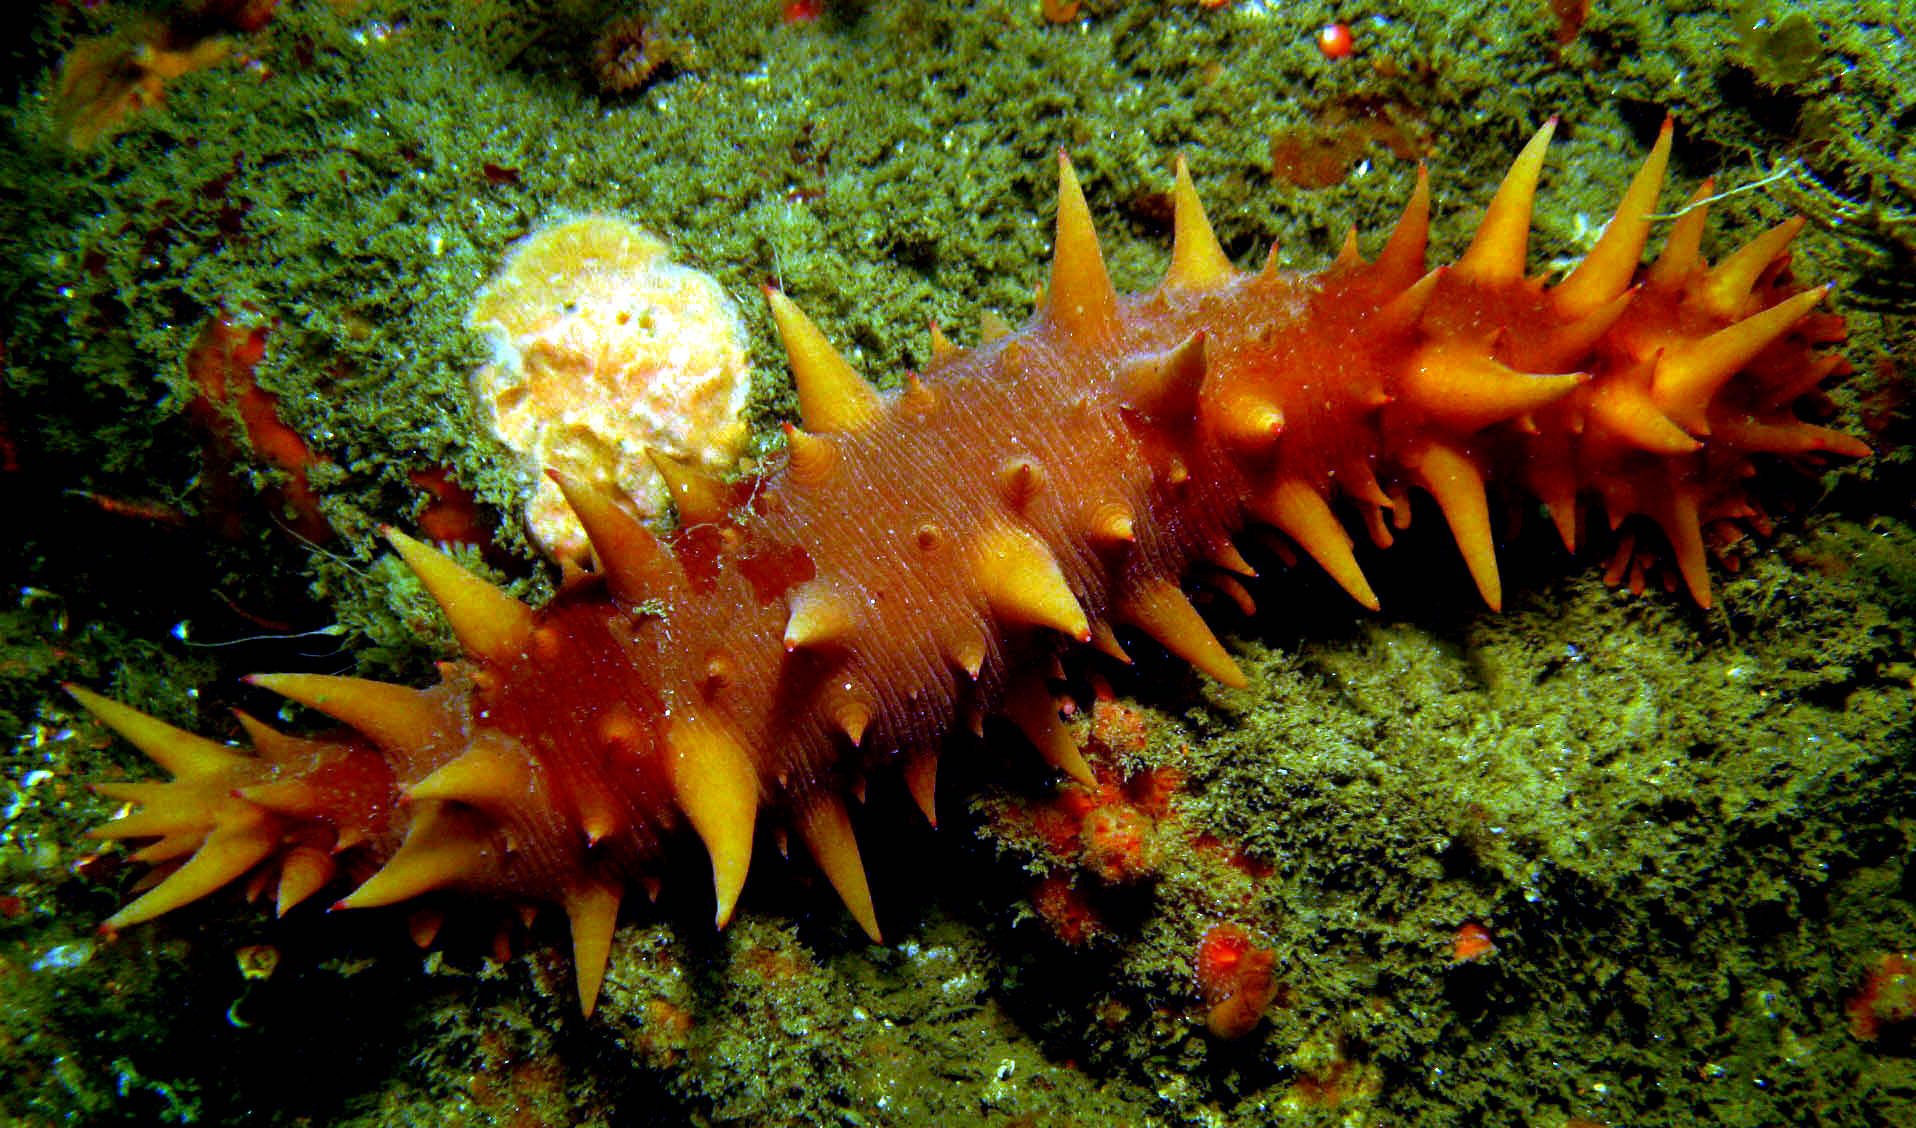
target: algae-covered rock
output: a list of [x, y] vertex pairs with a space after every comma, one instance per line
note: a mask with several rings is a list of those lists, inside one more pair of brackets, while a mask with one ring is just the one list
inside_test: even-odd
[[[44, 5], [18, 40], [0, 211], [0, 489], [14, 505], [0, 568], [0, 715], [11, 737], [0, 796], [0, 1123], [499, 1124], [1880, 1124], [1915, 1116], [1901, 960], [1916, 950], [1909, 844], [1916, 829], [1916, 534], [1911, 534], [1908, 384], [1916, 350], [1894, 279], [1908, 249], [1910, 57], [1882, 3], [1592, 5], [1569, 43], [1545, 5], [1382, 4], [1360, 13], [1272, 3], [1086, 3], [1058, 24], [1032, 4], [646, 4], [685, 60], [614, 92], [594, 76], [594, 45], [631, 4], [292, 0], [267, 4]], [[433, 953], [414, 945], [403, 913], [272, 912], [227, 895], [106, 939], [92, 929], [130, 895], [144, 868], [82, 833], [115, 810], [83, 785], [147, 771], [58, 691], [71, 680], [223, 740], [235, 709], [278, 711], [237, 677], [277, 669], [424, 677], [450, 641], [415, 581], [376, 545], [378, 526], [416, 527], [459, 509], [460, 560], [537, 601], [558, 582], [517, 523], [526, 474], [487, 434], [469, 387], [486, 349], [465, 314], [516, 238], [564, 215], [615, 214], [661, 236], [738, 301], [752, 340], [751, 453], [772, 452], [797, 404], [758, 287], [792, 292], [860, 370], [890, 389], [930, 356], [929, 321], [966, 343], [986, 313], [1021, 320], [1044, 274], [1057, 148], [1071, 151], [1120, 287], [1148, 287], [1168, 260], [1171, 157], [1183, 153], [1235, 262], [1320, 266], [1353, 221], [1372, 253], [1425, 163], [1433, 183], [1433, 258], [1458, 254], [1515, 149], [1549, 115], [1561, 117], [1530, 242], [1532, 267], [1552, 272], [1589, 250], [1667, 111], [1679, 121], [1674, 180], [1719, 176], [1707, 251], [1718, 257], [1795, 209], [1820, 220], [1792, 248], [1798, 277], [1834, 283], [1856, 369], [1818, 409], [1877, 448], [1877, 458], [1812, 479], [1766, 469], [1774, 533], [1723, 546], [1716, 608], [1604, 586], [1602, 560], [1569, 559], [1535, 512], [1512, 508], [1503, 614], [1482, 611], [1437, 512], [1420, 509], [1396, 549], [1364, 558], [1386, 611], [1368, 615], [1318, 572], [1253, 546], [1259, 576], [1205, 606], [1252, 685], [1220, 690], [1150, 647], [1069, 670], [1099, 786], [1058, 782], [1007, 728], [947, 755], [933, 832], [894, 780], [874, 778], [860, 821], [887, 945], [864, 944], [818, 876], [761, 841], [752, 886], [722, 935], [675, 890], [708, 887], [693, 846], [653, 907], [630, 897], [596, 1016], [580, 1018], [560, 923], [452, 901]], [[250, 379], [310, 454], [295, 467], [188, 358], [215, 319], [264, 335]], [[60, 60], [119, 59], [114, 116], [76, 114]], [[1297, 136], [1329, 140], [1333, 183], [1315, 187], [1281, 168]], [[1314, 36], [1332, 17], [1350, 22], [1353, 55], [1327, 58]], [[1220, 979], [1216, 928], [1252, 970]]]

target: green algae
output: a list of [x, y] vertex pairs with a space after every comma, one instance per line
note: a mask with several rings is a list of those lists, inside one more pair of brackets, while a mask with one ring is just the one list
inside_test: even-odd
[[[532, 598], [550, 587], [510, 517], [521, 485], [470, 409], [465, 375], [484, 353], [463, 312], [512, 239], [553, 215], [609, 209], [635, 218], [742, 297], [769, 280], [791, 292], [861, 368], [889, 387], [928, 356], [928, 320], [965, 339], [984, 310], [1019, 318], [1042, 276], [1057, 146], [1071, 150], [1122, 287], [1146, 287], [1166, 262], [1168, 154], [1183, 151], [1233, 257], [1316, 266], [1355, 221], [1372, 249], [1413, 182], [1414, 162], [1373, 146], [1339, 186], [1303, 189], [1268, 175], [1271, 134], [1361, 104], [1390, 105], [1428, 130], [1439, 254], [1462, 247], [1509, 155], [1547, 115], [1563, 115], [1533, 236], [1533, 262], [1562, 264], [1589, 247], [1667, 108], [1680, 119], [1679, 177], [1753, 186], [1790, 161], [1837, 200], [1820, 209], [1838, 234], [1799, 241], [1798, 273], [1867, 288], [1901, 262], [1910, 53], [1885, 5], [1782, 5], [1727, 59], [1738, 14], [1710, 4], [1595, 5], [1581, 36], [1558, 52], [1543, 5], [1404, 5], [1357, 16], [1309, 5], [1089, 4], [1081, 22], [1051, 27], [1025, 4], [840, 6], [817, 25], [784, 25], [774, 5], [655, 4], [649, 11], [697, 53], [640, 93], [607, 98], [592, 87], [586, 49], [612, 4], [285, 4], [237, 62], [172, 81], [163, 104], [87, 155], [63, 150], [42, 80], [24, 84], [14, 123], [5, 224], [5, 431], [57, 521], [24, 531], [4, 574], [34, 594], [0, 622], [0, 715], [22, 739], [8, 758], [0, 950], [2, 1122], [236, 1122], [262, 1108], [329, 1123], [613, 1123], [666, 1114], [747, 1123], [1408, 1123], [1870, 1123], [1909, 1115], [1906, 1041], [1857, 1039], [1844, 1012], [1878, 953], [1910, 950], [1912, 568], [1906, 416], [1889, 415], [1886, 458], [1836, 478], [1817, 515], [1748, 554], [1708, 615], [1667, 596], [1621, 597], [1546, 549], [1516, 552], [1507, 612], [1481, 615], [1441, 536], [1401, 546], [1377, 574], [1390, 616], [1361, 617], [1324, 580], [1265, 561], [1264, 617], [1230, 622], [1254, 690], [1234, 695], [1164, 666], [1116, 683], [1155, 723], [1123, 765], [1183, 772], [1148, 880], [1112, 888], [1078, 876], [1109, 919], [1084, 949], [1057, 942], [1030, 900], [1030, 877], [1060, 863], [968, 809], [1044, 802], [1044, 781], [945, 780], [944, 830], [909, 840], [949, 888], [932, 894], [879, 880], [890, 947], [856, 945], [820, 889], [782, 900], [757, 891], [721, 937], [666, 903], [667, 923], [631, 913], [594, 1020], [577, 1017], [560, 930], [535, 927], [526, 959], [476, 961], [470, 936], [426, 968], [390, 919], [345, 934], [313, 913], [277, 926], [224, 901], [104, 946], [87, 929], [124, 899], [136, 867], [76, 871], [83, 827], [111, 814], [79, 781], [145, 770], [56, 695], [56, 679], [84, 681], [195, 730], [229, 735], [234, 674], [287, 665], [417, 675], [446, 642], [413, 580], [374, 545], [375, 527], [418, 514], [407, 471], [446, 466], [498, 517], [500, 549], [483, 563]], [[184, 351], [217, 309], [272, 328], [259, 380], [330, 463], [312, 472], [340, 541], [316, 550], [271, 532], [235, 543], [111, 522], [64, 489], [204, 508]], [[1246, 923], [1277, 956], [1280, 998], [1254, 1033], [1228, 1044], [1206, 1035], [1192, 968], [1199, 937], [1220, 918]], [[1853, 316], [1848, 411], [1916, 364], [1906, 326]], [[745, 302], [761, 379], [751, 412], [761, 452], [794, 404], [764, 312]], [[1757, 187], [1717, 204], [1716, 249], [1801, 205]], [[288, 1063], [358, 1036], [369, 1044], [324, 1097], [292, 1082]], [[128, 16], [116, 9], [46, 17], [37, 59]], [[286, 950], [267, 990], [242, 983], [232, 953], [261, 940]], [[1333, 65], [1309, 38], [1332, 15], [1352, 19], [1359, 57]], [[1449, 946], [1466, 920], [1491, 930], [1495, 954], [1459, 964]], [[275, 643], [247, 615], [332, 633]], [[1312, 1103], [1340, 1069], [1351, 1093], [1334, 1109]]]
[[780, 1124], [855, 1123], [959, 1123], [1025, 1117], [1049, 1123], [1121, 1113], [1122, 1103], [1101, 1097], [1084, 1076], [1047, 1060], [1034, 1046], [1016, 1037], [990, 991], [1003, 968], [970, 927], [933, 920], [891, 949], [837, 955], [826, 962], [792, 931], [749, 920], [728, 932], [708, 959], [697, 959], [662, 928], [627, 934], [614, 958], [607, 985], [612, 1037], [640, 1059], [667, 1066], [672, 1086], [723, 1123]]
[[1803, 11], [1778, 11], [1779, 6], [1757, 1], [1744, 4], [1735, 16], [1738, 50], [1742, 61], [1763, 84], [1778, 88], [1794, 86], [1814, 77], [1824, 62], [1822, 35], [1813, 18]]

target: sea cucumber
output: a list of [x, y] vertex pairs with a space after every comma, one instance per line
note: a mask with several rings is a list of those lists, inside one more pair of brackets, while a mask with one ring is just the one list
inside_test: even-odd
[[1408, 519], [1411, 488], [1436, 499], [1486, 604], [1502, 603], [1486, 483], [1539, 500], [1573, 550], [1591, 499], [1610, 525], [1658, 529], [1692, 598], [1709, 605], [1705, 526], [1760, 515], [1743, 487], [1757, 456], [1868, 455], [1861, 441], [1799, 419], [1795, 405], [1847, 365], [1818, 347], [1842, 339], [1842, 319], [1812, 311], [1827, 292], [1791, 281], [1786, 247], [1801, 221], [1780, 224], [1713, 266], [1699, 255], [1710, 185], [1700, 186], [1651, 266], [1639, 266], [1671, 148], [1668, 123], [1602, 237], [1569, 277], [1552, 287], [1524, 273], [1531, 204], [1554, 121], [1524, 147], [1457, 263], [1427, 271], [1425, 178], [1374, 262], [1351, 239], [1322, 272], [1237, 271], [1214, 238], [1182, 160], [1176, 165], [1173, 261], [1158, 287], [1137, 296], [1114, 292], [1076, 178], [1062, 153], [1055, 252], [1037, 316], [963, 350], [935, 334], [933, 362], [889, 397], [863, 381], [785, 295], [766, 291], [798, 385], [803, 428], [787, 427], [787, 457], [758, 478], [731, 485], [666, 460], [679, 528], [660, 538], [598, 487], [559, 477], [600, 564], [535, 611], [399, 531], [388, 537], [445, 610], [467, 655], [429, 689], [298, 673], [251, 680], [350, 725], [349, 734], [295, 738], [243, 717], [257, 756], [199, 737], [74, 686], [80, 701], [176, 777], [98, 788], [139, 808], [91, 834], [156, 840], [134, 856], [168, 869], [163, 879], [103, 924], [114, 931], [167, 912], [248, 875], [276, 882], [281, 913], [348, 871], [362, 877], [335, 907], [390, 905], [438, 888], [519, 903], [561, 903], [571, 919], [580, 1005], [591, 1012], [625, 891], [655, 885], [667, 841], [689, 826], [710, 851], [717, 923], [732, 916], [762, 820], [796, 829], [862, 928], [876, 940], [878, 924], [844, 802], [872, 771], [898, 769], [928, 818], [947, 733], [1003, 713], [1065, 774], [1090, 774], [1044, 683], [1058, 652], [1083, 643], [1128, 661], [1116, 628], [1136, 628], [1226, 685], [1245, 679], [1178, 586], [1199, 562], [1246, 570], [1231, 538], [1251, 522], [1279, 528], [1365, 607], [1378, 606], [1338, 509], [1352, 510], [1379, 547]]

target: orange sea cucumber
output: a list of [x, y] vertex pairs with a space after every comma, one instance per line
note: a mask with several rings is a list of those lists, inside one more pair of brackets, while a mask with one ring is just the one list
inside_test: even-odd
[[553, 468], [575, 479], [619, 490], [643, 519], [658, 516], [667, 503], [664, 484], [648, 456], [672, 456], [714, 473], [730, 471], [741, 452], [747, 429], [740, 419], [751, 378], [745, 329], [731, 300], [711, 276], [669, 260], [666, 243], [619, 217], [587, 214], [552, 223], [515, 242], [500, 273], [476, 295], [468, 322], [487, 336], [493, 353], [471, 380], [480, 413], [496, 437], [529, 464], [525, 519], [535, 541], [557, 561], [586, 563], [590, 546], [562, 495], [540, 472]]
[[670, 474], [680, 527], [661, 540], [600, 487], [560, 478], [599, 563], [542, 610], [524, 606], [403, 533], [389, 538], [444, 608], [467, 655], [428, 690], [301, 673], [252, 680], [350, 725], [347, 736], [292, 738], [245, 717], [257, 756], [183, 732], [81, 688], [76, 697], [176, 777], [99, 789], [138, 808], [92, 834], [156, 840], [135, 855], [169, 872], [104, 926], [124, 929], [249, 875], [277, 881], [280, 912], [348, 871], [369, 872], [337, 905], [391, 905], [439, 888], [512, 902], [561, 903], [571, 919], [581, 1005], [591, 1011], [625, 891], [657, 884], [666, 842], [690, 827], [711, 854], [717, 923], [732, 916], [763, 821], [794, 828], [865, 931], [879, 931], [844, 800], [872, 770], [898, 769], [928, 817], [947, 732], [1007, 714], [1062, 773], [1090, 775], [1043, 681], [1057, 652], [1083, 642], [1126, 661], [1115, 627], [1135, 627], [1228, 685], [1245, 679], [1178, 587], [1198, 561], [1244, 569], [1231, 538], [1251, 522], [1276, 526], [1367, 608], [1378, 606], [1338, 509], [1349, 509], [1381, 547], [1407, 519], [1413, 487], [1435, 498], [1488, 605], [1502, 602], [1485, 482], [1538, 499], [1572, 549], [1592, 500], [1609, 523], [1658, 529], [1693, 599], [1709, 604], [1705, 525], [1756, 514], [1743, 488], [1756, 456], [1867, 455], [1861, 441], [1799, 419], [1795, 405], [1847, 365], [1818, 347], [1841, 338], [1841, 319], [1812, 311], [1826, 293], [1789, 280], [1786, 247], [1799, 223], [1784, 223], [1713, 266], [1700, 257], [1707, 183], [1672, 227], [1660, 258], [1639, 267], [1670, 151], [1667, 124], [1600, 241], [1570, 276], [1552, 287], [1524, 273], [1531, 202], [1552, 126], [1525, 146], [1456, 264], [1425, 270], [1428, 191], [1424, 179], [1374, 262], [1351, 240], [1324, 271], [1236, 270], [1215, 239], [1181, 160], [1176, 169], [1173, 261], [1160, 284], [1138, 296], [1113, 291], [1073, 169], [1062, 156], [1055, 254], [1039, 312], [1029, 324], [961, 350], [935, 335], [933, 362], [891, 396], [864, 382], [785, 296], [767, 292], [797, 382], [804, 429], [789, 428], [787, 457], [754, 481], [728, 486], [683, 467]]

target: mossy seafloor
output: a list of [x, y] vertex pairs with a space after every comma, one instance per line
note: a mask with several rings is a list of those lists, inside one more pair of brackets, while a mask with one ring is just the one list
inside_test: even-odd
[[[1911, 686], [1916, 553], [1903, 390], [1916, 355], [1896, 271], [1911, 246], [1911, 25], [1888, 4], [1598, 5], [1564, 48], [1551, 5], [1083, 5], [1074, 22], [1047, 24], [1035, 5], [844, 4], [795, 25], [774, 5], [651, 4], [679, 63], [638, 94], [600, 95], [587, 62], [609, 4], [286, 2], [226, 63], [169, 81], [163, 102], [85, 153], [67, 148], [49, 69], [79, 38], [127, 32], [139, 12], [52, 5], [20, 40], [4, 195], [4, 441], [14, 607], [0, 617], [0, 714], [16, 737], [0, 794], [0, 1117], [21, 1123], [860, 1123], [1893, 1124], [1916, 1116], [1912, 1027], [1892, 1020], [1865, 1039], [1848, 1009], [1883, 958], [1915, 949]], [[876, 781], [865, 831], [889, 946], [864, 947], [807, 868], [761, 857], [738, 924], [714, 937], [687, 895], [629, 916], [597, 1017], [576, 1016], [561, 928], [542, 920], [503, 966], [482, 959], [491, 922], [449, 926], [445, 956], [420, 956], [386, 914], [270, 914], [223, 896], [102, 945], [90, 932], [138, 875], [78, 837], [111, 811], [80, 782], [148, 770], [55, 692], [75, 679], [199, 730], [230, 736], [226, 707], [273, 708], [234, 681], [257, 668], [416, 674], [428, 658], [417, 594], [372, 545], [373, 527], [417, 515], [407, 471], [446, 466], [493, 507], [503, 549], [491, 563], [535, 596], [545, 583], [509, 520], [517, 473], [474, 428], [465, 375], [481, 353], [463, 311], [512, 238], [557, 213], [614, 210], [658, 231], [741, 298], [774, 279], [884, 383], [926, 357], [925, 325], [1023, 313], [1043, 266], [1057, 146], [1072, 152], [1121, 286], [1144, 287], [1164, 263], [1169, 154], [1187, 154], [1227, 248], [1254, 263], [1274, 237], [1295, 266], [1320, 264], [1351, 220], [1377, 233], [1400, 205], [1415, 165], [1375, 144], [1329, 189], [1294, 188], [1270, 176], [1272, 135], [1377, 120], [1426, 141], [1437, 201], [1435, 253], [1457, 251], [1513, 151], [1546, 115], [1563, 117], [1542, 192], [1532, 261], [1559, 262], [1588, 246], [1667, 108], [1680, 119], [1677, 177], [1757, 186], [1717, 205], [1718, 251], [1798, 205], [1844, 232], [1801, 237], [1798, 272], [1838, 283], [1858, 372], [1837, 395], [1844, 426], [1869, 426], [1883, 457], [1817, 482], [1771, 475], [1798, 515], [1719, 581], [1719, 611], [1613, 592], [1531, 534], [1509, 551], [1506, 612], [1483, 613], [1431, 514], [1372, 568], [1388, 613], [1363, 616], [1313, 570], [1266, 565], [1256, 620], [1219, 610], [1254, 685], [1229, 694], [1148, 655], [1139, 673], [1100, 669], [1142, 726], [1123, 763], [1180, 781], [1148, 825], [1149, 873], [1113, 887], [1018, 827], [1053, 799], [1013, 739], [947, 758], [941, 831], [916, 826], [895, 783]], [[339, 540], [317, 551], [280, 532], [266, 505], [239, 543], [200, 532], [202, 442], [186, 420], [185, 350], [213, 310], [273, 328], [259, 378], [328, 463], [312, 471]], [[1201, 936], [1226, 920], [1275, 953], [1279, 993], [1260, 1028], [1230, 1043], [1207, 1034], [1192, 970]], [[744, 301], [755, 335], [760, 435], [792, 405], [766, 317]], [[1055, 880], [1101, 919], [1097, 937], [1068, 947], [1034, 888]], [[185, 526], [110, 516], [83, 495], [170, 503]], [[1352, 20], [1357, 56], [1327, 61], [1311, 36], [1329, 18]], [[1488, 929], [1495, 953], [1455, 963], [1452, 940], [1467, 921]]]

